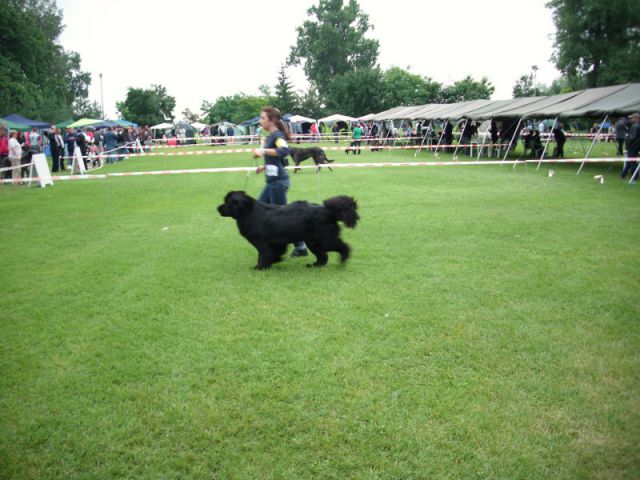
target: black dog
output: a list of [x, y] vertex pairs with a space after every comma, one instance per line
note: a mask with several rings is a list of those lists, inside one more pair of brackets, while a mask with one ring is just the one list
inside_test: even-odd
[[[312, 157], [317, 167], [316, 172], [320, 172], [321, 165], [335, 162], [327, 158], [323, 149], [319, 147], [311, 147], [309, 148], [290, 148], [290, 154], [292, 159], [296, 166], [294, 169], [294, 173], [300, 170], [299, 165], [301, 162]], [[329, 170], [332, 171], [331, 167], [328, 166]]]
[[240, 232], [258, 251], [258, 262], [255, 269], [267, 269], [273, 264], [281, 261], [289, 243], [304, 241], [309, 249], [317, 258], [316, 263], [307, 266], [320, 267], [326, 265], [328, 258], [327, 252], [334, 251], [340, 254], [342, 263], [350, 257], [350, 247], [339, 238], [340, 228], [336, 222], [340, 221], [350, 228], [354, 228], [359, 220], [356, 201], [352, 197], [338, 196], [325, 200], [322, 205], [301, 201], [282, 206], [267, 204], [254, 199], [242, 191], [232, 191], [225, 196], [224, 203], [217, 207], [220, 215], [235, 218]]

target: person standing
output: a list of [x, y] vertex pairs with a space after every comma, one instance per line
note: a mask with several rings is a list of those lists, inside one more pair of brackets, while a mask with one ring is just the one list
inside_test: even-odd
[[354, 154], [360, 154], [361, 152], [361, 148], [360, 148], [363, 131], [362, 127], [358, 124], [355, 124], [357, 125], [353, 128], [352, 135], [352, 146], [354, 149]]
[[630, 116], [631, 124], [626, 142], [627, 142], [627, 158], [632, 159], [625, 162], [621, 176], [624, 180], [626, 176], [630, 171], [633, 174], [632, 181], [637, 181], [639, 175], [637, 158], [640, 154], [640, 113], [634, 113]]
[[8, 156], [11, 164], [12, 170], [12, 175], [13, 183], [17, 185], [21, 183], [21, 170], [22, 147], [20, 143], [17, 138], [17, 132], [12, 130], [8, 144], [9, 149]]
[[103, 139], [104, 145], [104, 149], [106, 156], [106, 161], [108, 164], [115, 163], [117, 158], [115, 155], [118, 153], [118, 142], [117, 137], [112, 128], [108, 127]]
[[617, 156], [624, 156], [624, 145], [628, 131], [627, 121], [625, 117], [620, 117], [617, 121], [615, 125], [615, 135], [617, 146]]
[[[253, 149], [254, 158], [264, 157], [264, 165], [257, 168], [256, 173], [265, 172], [266, 185], [257, 200], [268, 204], [281, 205], [287, 205], [287, 192], [290, 186], [290, 179], [285, 167], [286, 158], [290, 152], [287, 141], [292, 138], [282, 119], [280, 111], [272, 107], [265, 107], [261, 110], [260, 119], [260, 127], [269, 132], [262, 148]], [[308, 253], [303, 241], [295, 244], [295, 248], [291, 255], [293, 257], [307, 256]]]
[[553, 158], [564, 158], [564, 146], [566, 142], [566, 136], [562, 129], [563, 126], [562, 123], [557, 123], [557, 126], [553, 129], [552, 133], [556, 142], [555, 152], [554, 150]]
[[32, 152], [35, 153], [40, 153], [42, 152], [41, 145], [41, 137], [36, 128], [33, 128], [30, 134], [29, 135], [29, 146]]
[[64, 150], [60, 151], [60, 146], [57, 141], [56, 127], [52, 125], [49, 135], [49, 141], [50, 149], [52, 160], [52, 172], [58, 172], [60, 169], [60, 157], [64, 155]]

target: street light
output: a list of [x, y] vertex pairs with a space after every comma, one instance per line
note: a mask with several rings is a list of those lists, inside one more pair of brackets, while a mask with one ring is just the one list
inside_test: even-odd
[[104, 105], [103, 86], [102, 81], [103, 75], [101, 72], [99, 75], [100, 80], [101, 98], [102, 116], [103, 120], [105, 118]]
[[536, 65], [533, 65], [531, 68], [533, 72], [533, 80], [534, 92], [534, 96], [537, 96], [537, 72], [539, 69], [540, 68]]

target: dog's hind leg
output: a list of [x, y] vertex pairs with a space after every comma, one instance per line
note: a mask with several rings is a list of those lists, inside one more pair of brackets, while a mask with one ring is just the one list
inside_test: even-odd
[[308, 248], [316, 257], [316, 262], [312, 264], [308, 264], [307, 267], [321, 267], [326, 265], [328, 261], [328, 256], [326, 252], [319, 244], [315, 243], [306, 243]]
[[323, 248], [328, 251], [334, 251], [339, 253], [341, 258], [341, 262], [344, 263], [350, 256], [350, 247], [338, 237], [329, 240], [323, 243]]
[[285, 252], [287, 248], [287, 244], [271, 244], [273, 245], [269, 245], [271, 249], [272, 259], [272, 263], [277, 263], [282, 261], [282, 256]]

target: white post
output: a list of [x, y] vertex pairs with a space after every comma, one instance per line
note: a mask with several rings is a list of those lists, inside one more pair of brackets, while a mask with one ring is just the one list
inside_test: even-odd
[[414, 153], [414, 159], [420, 153], [424, 145], [426, 139], [429, 134], [431, 128], [432, 122], [432, 120], [431, 120], [428, 127], [425, 135], [422, 140], [420, 147]]
[[[520, 125], [522, 121], [522, 117], [521, 117], [518, 122], [515, 129], [514, 133], [506, 149], [505, 155], [502, 161], [503, 162], [505, 162], [516, 135], [518, 134]], [[515, 164], [514, 162], [514, 166], [515, 168]]]
[[[606, 121], [608, 117], [608, 113], [600, 124], [599, 128], [587, 152], [585, 156], [585, 159], [589, 157], [591, 151], [596, 142], [602, 128], [602, 126]], [[585, 162], [582, 162], [578, 171], [577, 174], [578, 175], [580, 174], [584, 166]]]
[[459, 138], [454, 151], [453, 156], [454, 160], [456, 157], [456, 155], [460, 145], [460, 143], [462, 140], [462, 135], [466, 129], [467, 128], [468, 120], [469, 119], [465, 119], [464, 125], [460, 133], [460, 138]]
[[544, 148], [537, 166], [538, 171], [540, 167], [543, 159], [545, 155], [550, 141], [553, 134], [553, 130], [554, 130], [557, 123], [558, 117], [555, 117], [552, 127], [546, 142]]
[[492, 120], [493, 119], [489, 119], [488, 125], [484, 133], [483, 139], [480, 147], [478, 151], [477, 161], [479, 161], [481, 156], [482, 151], [484, 147], [485, 142], [491, 126]]
[[632, 184], [633, 180], [638, 173], [638, 172], [640, 169], [640, 162], [635, 170], [631, 176], [629, 183], [629, 185]]
[[437, 155], [438, 150], [444, 135], [445, 130], [449, 122], [450, 121], [446, 120], [443, 126], [443, 128], [437, 145], [435, 150], [434, 151], [434, 157], [436, 153]]

